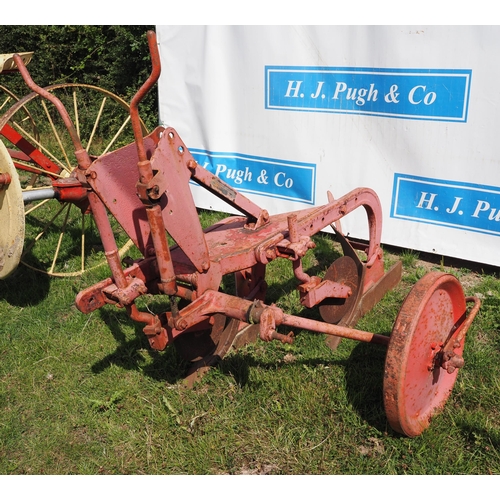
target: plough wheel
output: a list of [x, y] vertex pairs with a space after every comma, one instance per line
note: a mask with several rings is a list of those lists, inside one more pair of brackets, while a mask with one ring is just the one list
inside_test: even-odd
[[[431, 418], [443, 408], [452, 390], [458, 373], [458, 368], [450, 373], [442, 367], [443, 346], [464, 319], [466, 312], [466, 302], [461, 285], [455, 277], [445, 273], [433, 272], [424, 276], [413, 288], [404, 302], [395, 322], [387, 352], [383, 388], [385, 409], [389, 423], [394, 430], [410, 437], [418, 436], [429, 426]], [[463, 351], [463, 341], [453, 349], [456, 355], [461, 356]]]
[[17, 172], [4, 144], [0, 140], [0, 174], [5, 181], [8, 177], [10, 182], [0, 185], [0, 279], [4, 279], [16, 269], [19, 263], [21, 257], [24, 240], [25, 225], [24, 222], [24, 209], [21, 188]]
[[[53, 276], [77, 276], [87, 270], [105, 262], [98, 233], [92, 218], [84, 206], [77, 206], [72, 203], [61, 203], [53, 199], [44, 199], [26, 204], [26, 246], [21, 260], [25, 265]], [[51, 103], [33, 93], [16, 102], [0, 118], [0, 126], [5, 122], [41, 153], [51, 163], [51, 171], [36, 161], [29, 161], [14, 144], [8, 145], [19, 173], [23, 192], [51, 187], [53, 180], [68, 178], [77, 165], [73, 144], [58, 113]], [[109, 91], [95, 86], [82, 84], [57, 84], [45, 88], [61, 100], [69, 113], [84, 147], [92, 159], [134, 141], [129, 114], [129, 105], [119, 97]], [[118, 245], [122, 254], [132, 245], [116, 222], [112, 220]], [[143, 124], [143, 134], [148, 132]]]

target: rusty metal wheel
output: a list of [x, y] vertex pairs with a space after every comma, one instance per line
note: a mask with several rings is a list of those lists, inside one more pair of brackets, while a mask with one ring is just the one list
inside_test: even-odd
[[337, 324], [350, 313], [356, 304], [361, 277], [358, 273], [358, 267], [354, 259], [348, 256], [343, 256], [334, 261], [325, 274], [324, 279], [336, 282], [351, 287], [352, 294], [347, 298], [328, 298], [322, 301], [319, 306], [320, 315], [325, 322], [332, 324]]
[[198, 331], [187, 332], [177, 337], [174, 341], [174, 346], [182, 358], [191, 364], [184, 382], [186, 386], [191, 387], [212, 367], [216, 365], [221, 361], [231, 348], [237, 349], [245, 345], [256, 341], [259, 334], [259, 325], [251, 325], [229, 318], [222, 314], [215, 314], [213, 318], [212, 328], [202, 329]]
[[[458, 280], [452, 275], [439, 272], [432, 272], [420, 279], [412, 289], [404, 302], [395, 322], [391, 336], [386, 357], [383, 389], [385, 410], [389, 423], [394, 430], [410, 437], [418, 436], [429, 426], [431, 418], [443, 408], [453, 388], [459, 369], [446, 370], [444, 347], [463, 322], [466, 314], [466, 302], [463, 290]], [[457, 369], [463, 362], [462, 358], [464, 339], [453, 344], [453, 355], [462, 362], [457, 365]]]
[[247, 324], [234, 319], [228, 318], [222, 314], [217, 314], [213, 316], [213, 324], [211, 328], [201, 329], [198, 331], [187, 332], [175, 338], [174, 344], [178, 352], [184, 360], [192, 363], [208, 359], [214, 357], [221, 359], [225, 356], [231, 347], [237, 348], [257, 339], [259, 331], [258, 325], [249, 325], [254, 328], [248, 328]]
[[180, 356], [186, 361], [193, 363], [201, 360], [215, 353], [220, 341], [223, 332], [226, 326], [226, 317], [220, 313], [213, 316], [213, 325], [208, 328], [203, 328], [199, 330], [186, 332], [175, 338], [174, 343], [176, 349]]
[[[352, 293], [347, 299], [341, 298], [328, 298], [322, 301], [319, 306], [319, 311], [323, 321], [332, 324], [342, 324], [348, 327], [346, 319], [350, 316], [358, 301], [361, 287], [362, 277], [359, 271], [359, 267], [356, 261], [351, 257], [346, 255], [335, 260], [330, 266], [325, 274], [324, 279], [334, 281], [351, 288]], [[341, 337], [332, 336], [328, 336], [326, 340], [328, 346], [333, 350], [337, 348], [341, 340]]]
[[[6, 112], [4, 107], [0, 121], [0, 131], [18, 170], [23, 191], [30, 192], [30, 201], [26, 203], [26, 247], [21, 261], [29, 267], [53, 276], [77, 276], [90, 269], [105, 262], [100, 240], [92, 217], [85, 208], [39, 195], [51, 187], [53, 181], [70, 177], [77, 164], [72, 141], [60, 116], [54, 106], [36, 93], [32, 93], [19, 100], [14, 96], [5, 94], [13, 104]], [[117, 95], [99, 87], [83, 84], [57, 84], [44, 88], [61, 100], [71, 117], [83, 146], [93, 159], [134, 141], [129, 112], [129, 105]], [[133, 245], [118, 224], [113, 220], [115, 237], [122, 254]], [[148, 133], [143, 123], [143, 134]], [[36, 151], [34, 155], [28, 151]]]

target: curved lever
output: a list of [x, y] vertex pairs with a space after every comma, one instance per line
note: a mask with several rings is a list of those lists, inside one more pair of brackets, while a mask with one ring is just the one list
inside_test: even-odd
[[79, 137], [72, 121], [66, 109], [62, 103], [57, 97], [36, 84], [32, 79], [25, 65], [23, 60], [19, 54], [14, 54], [13, 58], [25, 82], [30, 89], [49, 101], [55, 106], [61, 117], [68, 131], [75, 148], [75, 154], [80, 168], [85, 169], [89, 167], [91, 163], [90, 157], [82, 145]]
[[138, 105], [140, 102], [150, 90], [157, 81], [161, 72], [161, 66], [158, 47], [156, 39], [156, 33], [150, 29], [147, 33], [148, 42], [152, 64], [152, 69], [151, 74], [135, 95], [130, 104], [130, 110], [131, 122], [137, 147], [139, 162], [143, 162], [147, 161], [146, 153], [144, 148], [141, 124], [138, 109]]

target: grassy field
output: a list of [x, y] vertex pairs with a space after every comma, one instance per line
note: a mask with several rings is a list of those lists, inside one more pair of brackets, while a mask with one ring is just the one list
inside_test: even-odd
[[[419, 438], [404, 438], [390, 429], [383, 409], [382, 384], [386, 348], [344, 339], [336, 351], [329, 350], [322, 335], [301, 331], [292, 345], [258, 342], [229, 355], [213, 370], [191, 391], [181, 384], [187, 365], [170, 345], [164, 352], [151, 352], [141, 326], [132, 322], [123, 310], [106, 307], [86, 316], [77, 311], [73, 301], [78, 291], [109, 275], [105, 265], [78, 277], [52, 278], [23, 266], [0, 284], [0, 475], [50, 474], [109, 475], [123, 474], [274, 475], [389, 475], [500, 474], [500, 282], [496, 271], [462, 263], [434, 260], [411, 252], [385, 248], [387, 265], [401, 259], [404, 267], [403, 281], [357, 324], [358, 329], [389, 335], [403, 300], [415, 282], [431, 269], [450, 272], [459, 278], [467, 295], [480, 296], [483, 305], [468, 334], [464, 354], [466, 363], [444, 410]], [[301, 313], [290, 264], [274, 262], [268, 266], [269, 302], [275, 302], [289, 313]], [[311, 254], [303, 267], [322, 273], [339, 254], [331, 235], [320, 235], [321, 259]], [[161, 297], [144, 297], [142, 308], [164, 308]], [[204, 212], [206, 225], [215, 215]]]

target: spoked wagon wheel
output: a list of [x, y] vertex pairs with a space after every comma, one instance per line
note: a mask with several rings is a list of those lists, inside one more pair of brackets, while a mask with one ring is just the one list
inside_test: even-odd
[[393, 328], [386, 357], [383, 393], [385, 409], [389, 423], [394, 430], [410, 437], [418, 436], [429, 426], [431, 418], [443, 408], [454, 386], [458, 371], [463, 364], [462, 356], [466, 331], [479, 307], [478, 300], [466, 319], [466, 301], [460, 282], [453, 275], [437, 272], [433, 272], [424, 276], [413, 288], [403, 304]]
[[[77, 205], [46, 198], [26, 203], [26, 244], [22, 262], [27, 266], [54, 276], [76, 276], [105, 262], [98, 233], [86, 203]], [[77, 164], [74, 152], [74, 146], [59, 114], [52, 104], [33, 92], [17, 102], [0, 119], [0, 130], [4, 124], [10, 127], [16, 137], [8, 146], [20, 175], [21, 183], [24, 192], [30, 191], [33, 198], [37, 198], [36, 191], [52, 186], [53, 182], [70, 177]], [[129, 112], [129, 106], [123, 99], [104, 89], [87, 84], [57, 84], [45, 88], [60, 99], [72, 119], [83, 146], [93, 159], [134, 141]], [[123, 253], [131, 246], [131, 242], [113, 218], [113, 227], [118, 246]], [[27, 150], [24, 142], [14, 142], [20, 138], [30, 143]], [[146, 128], [143, 124], [143, 133], [147, 134]], [[28, 152], [34, 148], [34, 154]]]
[[[0, 84], [0, 116], [7, 112], [10, 108], [20, 100], [15, 94], [6, 87]], [[29, 131], [29, 134], [37, 140], [39, 139], [39, 135], [34, 121], [32, 116], [31, 116], [26, 108], [22, 108], [18, 113], [18, 120], [22, 122], [25, 129]]]

